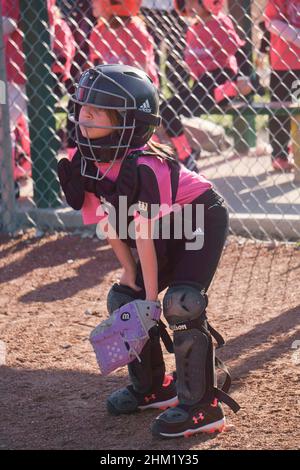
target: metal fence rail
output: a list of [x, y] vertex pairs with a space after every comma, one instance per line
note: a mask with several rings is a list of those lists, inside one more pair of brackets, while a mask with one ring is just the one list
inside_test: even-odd
[[[67, 207], [60, 189], [56, 172], [56, 162], [72, 148], [73, 132], [66, 115], [70, 110], [69, 97], [81, 71], [92, 64], [121, 62], [145, 68], [159, 86], [164, 125], [156, 132], [160, 141], [172, 145], [179, 154], [191, 150], [198, 155], [197, 165], [225, 197], [231, 211], [231, 229], [233, 233], [269, 239], [299, 240], [300, 230], [300, 95], [300, 13], [294, 3], [280, 12], [281, 1], [273, 0], [229, 0], [225, 3], [220, 16], [208, 16], [203, 9], [196, 12], [189, 8], [189, 0], [176, 2], [175, 10], [173, 0], [144, 0], [137, 15], [125, 14], [124, 9], [136, 4], [132, 1], [111, 2], [107, 0], [90, 1], [78, 0], [38, 0], [31, 2], [24, 0], [2, 1], [0, 28], [0, 179], [1, 190], [0, 213], [1, 230], [10, 232], [26, 226], [67, 228], [80, 226], [82, 217]], [[274, 170], [274, 159], [293, 157], [296, 166], [292, 171]], [[179, 124], [183, 130], [188, 147], [184, 150], [178, 145]], [[112, 17], [112, 4], [121, 8], [121, 16]], [[278, 56], [278, 41], [286, 45], [283, 56]], [[273, 22], [279, 28], [278, 17], [285, 27], [275, 35]]]

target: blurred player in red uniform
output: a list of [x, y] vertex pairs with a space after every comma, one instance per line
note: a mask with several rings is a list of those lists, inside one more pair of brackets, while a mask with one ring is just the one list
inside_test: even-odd
[[[30, 144], [30, 140], [27, 119], [26, 90], [25, 59], [23, 49], [23, 45], [22, 32], [20, 28], [20, 15], [19, 0], [2, 0], [2, 8], [7, 80], [9, 102], [10, 120], [14, 165], [13, 171], [15, 180], [31, 175]], [[50, 35], [52, 38], [51, 45], [56, 58], [52, 71], [64, 82], [70, 78], [70, 65], [72, 61], [73, 53], [73, 45], [70, 35], [71, 33], [68, 27], [59, 16], [59, 11], [55, 4], [55, 0], [47, 0]]]
[[[55, 91], [57, 96], [60, 98], [64, 91], [64, 88], [68, 90], [71, 85], [70, 81], [71, 79], [71, 68], [75, 52], [75, 42], [70, 28], [67, 23], [62, 17], [59, 9], [54, 4], [52, 7], [53, 29], [53, 33], [54, 35], [52, 45], [52, 49], [55, 57], [55, 61], [52, 67], [52, 72], [56, 75], [57, 81], [57, 85]], [[60, 85], [64, 85], [64, 87], [60, 87]]]
[[29, 138], [27, 122], [26, 88], [25, 90], [26, 78], [24, 67], [23, 42], [19, 26], [20, 20], [19, 0], [2, 0], [2, 15], [3, 23], [5, 52], [7, 85], [9, 103], [10, 123], [13, 156], [13, 171], [15, 180], [30, 173], [30, 165], [26, 158], [21, 158], [21, 156], [27, 153], [29, 145]]
[[89, 58], [93, 65], [99, 65], [105, 63], [121, 63], [125, 65], [132, 65], [142, 68], [151, 78], [156, 85], [158, 85], [158, 77], [154, 57], [154, 42], [149, 34], [143, 21], [138, 15], [141, 2], [140, 0], [128, 0], [119, 3], [108, 0], [92, 0], [93, 14], [98, 20], [96, 27], [92, 31], [90, 37], [90, 43]]
[[240, 94], [246, 95], [253, 91], [249, 78], [238, 77], [239, 68], [237, 63], [236, 54], [245, 43], [239, 37], [230, 18], [221, 11], [226, 0], [176, 0], [177, 7], [183, 14], [189, 16], [193, 21], [187, 32], [186, 39], [185, 59], [193, 82], [192, 88], [184, 86], [180, 95], [174, 95], [162, 109], [162, 117], [165, 122], [169, 136], [178, 136], [182, 134], [182, 125], [175, 115], [182, 114], [188, 117], [196, 115], [205, 114], [216, 105], [226, 103], [227, 100]]
[[[266, 7], [265, 13], [267, 30], [271, 32], [270, 59], [272, 70], [270, 84], [272, 101], [292, 101], [292, 93], [298, 91], [300, 84], [300, 6], [300, 0], [294, 0], [286, 1], [284, 0], [269, 0]], [[290, 171], [293, 167], [292, 159], [289, 156], [289, 147], [291, 124], [290, 118], [281, 116], [279, 120], [278, 117], [270, 118], [269, 126], [270, 132], [270, 141], [272, 148], [272, 165], [275, 170]]]

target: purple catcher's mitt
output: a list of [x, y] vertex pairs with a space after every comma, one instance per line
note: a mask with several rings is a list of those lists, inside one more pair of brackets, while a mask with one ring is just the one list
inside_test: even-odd
[[99, 367], [103, 375], [107, 375], [118, 368], [124, 366], [137, 358], [140, 360], [139, 355], [149, 338], [149, 330], [158, 323], [161, 312], [160, 302], [155, 302], [140, 300], [135, 300], [114, 311], [110, 318], [104, 321], [93, 330], [90, 336], [90, 341], [94, 349]]

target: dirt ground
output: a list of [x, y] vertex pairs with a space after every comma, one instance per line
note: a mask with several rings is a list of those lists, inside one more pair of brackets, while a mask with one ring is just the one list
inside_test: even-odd
[[[300, 345], [299, 308], [300, 300], [299, 278], [300, 270], [300, 251], [297, 245], [271, 245], [231, 238], [225, 249], [221, 264], [210, 291], [209, 317], [212, 324], [224, 334], [227, 342], [220, 355], [231, 368], [233, 383], [232, 395], [243, 407], [237, 415], [226, 409], [227, 421], [234, 426], [233, 430], [216, 435], [198, 435], [191, 438], [161, 441], [152, 437], [149, 431], [150, 423], [158, 413], [151, 411], [124, 417], [111, 417], [106, 413], [105, 398], [114, 390], [126, 384], [126, 368], [122, 369], [108, 377], [101, 377], [88, 338], [91, 329], [106, 316], [105, 307], [106, 292], [121, 273], [110, 249], [101, 240], [62, 233], [56, 233], [36, 238], [29, 232], [14, 239], [0, 237], [0, 341], [6, 345], [6, 362], [0, 368], [0, 449], [96, 449], [100, 450], [125, 449], [159, 450], [240, 449], [285, 449], [300, 448], [300, 394], [299, 389], [300, 349], [292, 349]], [[174, 362], [172, 355], [166, 354], [168, 369], [172, 371]]]

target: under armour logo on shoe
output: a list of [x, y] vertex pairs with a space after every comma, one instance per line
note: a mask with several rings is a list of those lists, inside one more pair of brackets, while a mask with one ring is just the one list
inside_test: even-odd
[[154, 394], [151, 395], [147, 397], [146, 395], [145, 398], [144, 397], [146, 403], [149, 403], [149, 401], [154, 400], [156, 399], [156, 395]]
[[200, 419], [200, 421], [204, 420], [204, 416], [203, 413], [199, 413], [198, 416], [199, 417], [193, 416], [193, 420], [196, 425], [199, 421]]
[[151, 113], [152, 111], [151, 107], [149, 103], [149, 102], [148, 98], [139, 108], [139, 110], [140, 110], [147, 113]]

